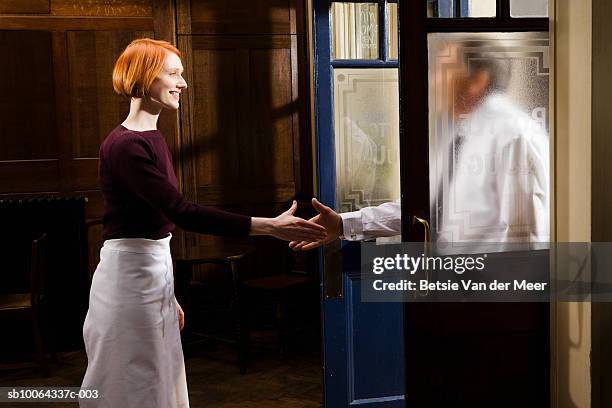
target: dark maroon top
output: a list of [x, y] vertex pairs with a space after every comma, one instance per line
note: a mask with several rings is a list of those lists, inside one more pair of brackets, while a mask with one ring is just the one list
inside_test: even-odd
[[173, 168], [171, 155], [164, 138], [158, 130], [144, 131], [132, 131], [120, 125], [107, 136], [100, 149], [99, 180], [104, 200], [105, 212], [103, 219], [105, 239], [124, 238], [138, 238], [159, 239], [165, 237], [177, 226], [187, 231], [220, 235], [248, 235], [250, 229], [251, 217], [234, 214], [189, 202], [178, 190], [178, 183]]

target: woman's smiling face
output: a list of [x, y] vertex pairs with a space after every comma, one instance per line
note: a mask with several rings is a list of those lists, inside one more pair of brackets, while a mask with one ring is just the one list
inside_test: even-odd
[[150, 87], [149, 97], [151, 101], [159, 103], [162, 108], [170, 110], [177, 110], [179, 107], [180, 94], [182, 90], [187, 88], [187, 84], [182, 76], [183, 70], [181, 59], [175, 53], [168, 52], [163, 66], [160, 72]]

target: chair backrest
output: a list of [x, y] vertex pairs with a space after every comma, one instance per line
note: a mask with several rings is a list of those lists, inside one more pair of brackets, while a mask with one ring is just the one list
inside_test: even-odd
[[39, 306], [45, 294], [45, 290], [47, 263], [48, 234], [45, 232], [32, 241], [31, 250], [30, 288], [31, 302], [33, 309]]
[[31, 288], [30, 280], [31, 270], [31, 242], [34, 237], [38, 238], [43, 230], [48, 236], [46, 255], [37, 259], [44, 259], [41, 270], [49, 277], [44, 282], [40, 282], [38, 291], [44, 292], [45, 306], [48, 312], [48, 323], [53, 326], [58, 334], [58, 347], [72, 348], [82, 343], [82, 323], [86, 315], [88, 302], [88, 254], [85, 221], [87, 199], [80, 197], [52, 197], [21, 199], [0, 200], [0, 224], [4, 228], [0, 238], [1, 258], [3, 270], [3, 282], [0, 286], [0, 293], [28, 293]]

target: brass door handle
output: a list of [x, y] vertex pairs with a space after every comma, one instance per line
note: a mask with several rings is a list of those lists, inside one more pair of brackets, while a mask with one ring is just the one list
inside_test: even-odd
[[413, 225], [418, 222], [422, 224], [423, 225], [425, 234], [424, 235], [424, 243], [431, 244], [430, 226], [428, 221], [422, 218], [415, 216], [414, 215], [412, 219], [412, 223]]
[[[431, 239], [430, 226], [428, 221], [422, 218], [413, 215], [412, 220], [412, 225], [414, 225], [418, 222], [423, 226], [424, 230], [424, 238], [423, 243], [424, 245], [423, 254], [426, 258], [430, 256], [431, 252]], [[426, 281], [429, 282], [431, 278], [431, 272], [428, 267], [429, 262], [425, 262], [424, 266], [425, 278]], [[418, 294], [422, 296], [428, 296], [429, 292], [429, 288], [425, 292], [419, 291]]]

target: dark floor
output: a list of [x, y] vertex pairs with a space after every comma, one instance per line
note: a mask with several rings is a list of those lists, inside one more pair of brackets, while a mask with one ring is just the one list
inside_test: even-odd
[[[322, 372], [319, 352], [299, 350], [288, 351], [281, 355], [273, 342], [265, 342], [272, 335], [265, 332], [256, 333], [249, 370], [246, 375], [240, 375], [235, 360], [236, 354], [234, 349], [228, 346], [206, 343], [185, 349], [185, 357], [191, 407], [220, 408], [311, 408], [322, 407]], [[86, 366], [86, 356], [84, 352], [75, 352], [58, 354], [58, 362], [54, 364], [51, 378], [42, 378], [36, 368], [8, 371], [0, 371], [0, 387], [15, 386], [31, 386], [72, 387], [80, 385]], [[17, 408], [41, 408], [47, 406], [57, 408], [77, 407], [77, 403], [33, 404], [0, 404], [0, 408], [13, 406]]]

